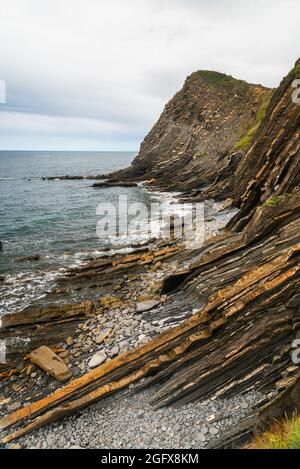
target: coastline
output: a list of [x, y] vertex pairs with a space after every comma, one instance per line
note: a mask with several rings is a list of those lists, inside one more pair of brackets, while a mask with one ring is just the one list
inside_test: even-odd
[[[4, 404], [0, 409], [0, 416], [19, 408], [21, 404], [39, 399], [59, 388], [60, 383], [26, 360], [22, 361], [29, 351], [46, 343], [54, 350], [72, 372], [73, 379], [89, 371], [89, 362], [94, 354], [100, 351], [104, 352], [108, 362], [115, 357], [144, 344], [171, 328], [176, 326], [194, 313], [192, 305], [180, 315], [165, 314], [164, 307], [168, 299], [167, 295], [161, 296], [160, 291], [163, 279], [188, 265], [190, 258], [195, 258], [195, 251], [186, 250], [182, 241], [171, 240], [168, 242], [158, 239], [142, 243], [135, 247], [128, 247], [120, 250], [103, 252], [101, 256], [83, 262], [57, 274], [55, 281], [56, 287], [38, 307], [28, 307], [18, 313], [3, 316], [1, 339], [6, 341], [10, 363], [1, 371], [2, 381], [0, 385], [4, 395]], [[235, 213], [225, 209], [223, 219], [222, 203], [210, 203], [208, 224], [211, 228], [206, 235], [216, 234]], [[154, 192], [153, 196], [175, 202], [179, 194], [160, 193]], [[71, 291], [80, 292], [78, 298], [79, 303], [71, 303], [67, 300]], [[136, 311], [148, 303], [158, 304], [143, 312]], [[82, 292], [82, 288], [89, 293], [89, 298]], [[22, 443], [27, 446], [26, 440]]]

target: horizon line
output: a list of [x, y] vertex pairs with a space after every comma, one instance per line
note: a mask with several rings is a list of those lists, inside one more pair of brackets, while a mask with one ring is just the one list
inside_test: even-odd
[[0, 152], [12, 152], [10, 151], [19, 152], [48, 152], [52, 153], [59, 152], [79, 152], [108, 153], [122, 152], [123, 153], [129, 152], [131, 153], [138, 152], [138, 150], [81, 150], [54, 150], [42, 149], [26, 150], [28, 149], [23, 150], [15, 149], [0, 149]]

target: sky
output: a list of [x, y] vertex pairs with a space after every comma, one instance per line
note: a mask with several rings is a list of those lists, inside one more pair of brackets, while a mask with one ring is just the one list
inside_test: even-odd
[[[300, 0], [183, 0], [0, 0], [0, 150], [36, 150], [137, 151], [141, 142], [158, 118], [165, 104], [182, 86], [186, 77], [194, 71], [201, 69], [220, 71], [251, 82], [273, 87], [278, 85], [300, 55]], [[6, 103], [1, 103], [1, 94], [6, 85]]]

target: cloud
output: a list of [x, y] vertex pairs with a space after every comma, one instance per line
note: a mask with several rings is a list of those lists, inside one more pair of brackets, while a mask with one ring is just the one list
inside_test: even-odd
[[165, 104], [182, 85], [186, 76], [198, 69], [220, 70], [251, 82], [276, 86], [292, 65], [298, 54], [298, 22], [300, 7], [298, 0], [254, 0], [250, 2], [243, 0], [112, 0], [42, 0], [2, 0], [0, 6], [0, 77], [7, 82], [7, 105], [0, 104], [0, 148], [32, 147], [38, 144], [43, 148], [53, 148], [54, 143], [63, 145], [63, 149], [101, 149], [105, 147], [129, 149], [138, 148], [139, 142], [157, 119]]

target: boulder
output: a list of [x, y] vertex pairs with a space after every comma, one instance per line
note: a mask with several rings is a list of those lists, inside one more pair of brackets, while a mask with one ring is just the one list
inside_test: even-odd
[[160, 304], [160, 302], [156, 300], [149, 300], [147, 301], [143, 301], [136, 304], [136, 312], [138, 313], [142, 313], [150, 310], [154, 308]]
[[99, 366], [106, 361], [107, 357], [106, 353], [103, 351], [98, 351], [92, 356], [88, 364], [89, 368], [95, 368]]
[[32, 363], [33, 363], [45, 371], [59, 381], [65, 381], [69, 380], [72, 376], [72, 374], [62, 359], [49, 348], [45, 346], [42, 346], [30, 353], [29, 357]]

